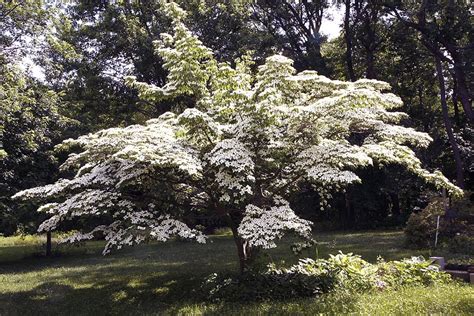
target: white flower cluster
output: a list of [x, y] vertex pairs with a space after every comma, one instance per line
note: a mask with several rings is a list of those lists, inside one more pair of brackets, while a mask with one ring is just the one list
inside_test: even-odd
[[254, 167], [253, 155], [242, 143], [235, 139], [225, 139], [220, 142], [211, 150], [207, 156], [209, 164], [215, 171], [215, 183], [221, 193], [219, 200], [225, 203], [233, 202], [238, 203], [242, 201], [247, 196], [253, 194], [252, 185], [255, 179], [253, 175]]
[[251, 247], [273, 248], [276, 247], [275, 241], [279, 239], [288, 231], [293, 231], [304, 238], [309, 239], [311, 235], [311, 222], [298, 217], [290, 207], [288, 202], [279, 199], [274, 207], [261, 208], [252, 204], [247, 205], [244, 214], [245, 215], [238, 228], [239, 235], [248, 242]]

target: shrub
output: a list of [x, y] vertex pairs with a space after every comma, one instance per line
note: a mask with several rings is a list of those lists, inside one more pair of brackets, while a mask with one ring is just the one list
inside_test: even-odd
[[405, 231], [406, 241], [408, 246], [420, 248], [434, 247], [437, 221], [437, 217], [440, 216], [440, 222], [438, 238], [438, 246], [447, 248], [447, 251], [470, 254], [474, 254], [474, 204], [470, 197], [470, 194], [467, 193], [464, 198], [453, 201], [449, 209], [449, 214], [445, 215], [445, 209], [444, 200], [438, 197], [432, 199], [430, 203], [420, 212], [412, 214], [409, 219]]
[[202, 288], [208, 299], [216, 301], [224, 300], [247, 301], [271, 299], [288, 299], [298, 297], [309, 297], [324, 293], [333, 287], [331, 278], [327, 277], [308, 274], [294, 273], [282, 273], [269, 267], [268, 271], [262, 273], [251, 271], [235, 277], [231, 277], [219, 276], [215, 274], [210, 275], [205, 281]]
[[[461, 233], [459, 234], [454, 236], [450, 242], [449, 244], [450, 248], [453, 252], [460, 253], [470, 254], [474, 254], [474, 236], [471, 236], [466, 233]], [[473, 225], [469, 228], [474, 230], [474, 225]]]
[[410, 246], [421, 248], [433, 246], [435, 237], [436, 229], [437, 216], [440, 216], [444, 214], [444, 207], [443, 200], [439, 198], [436, 198], [429, 203], [423, 210], [417, 213], [413, 213], [409, 218], [405, 229], [406, 243]]
[[441, 284], [449, 282], [450, 277], [422, 257], [416, 257], [399, 261], [386, 262], [380, 259], [376, 264], [372, 264], [353, 254], [340, 253], [336, 255], [331, 255], [329, 259], [322, 259], [314, 260], [309, 258], [303, 259], [289, 268], [277, 268], [273, 265], [269, 265], [266, 271], [260, 273], [251, 271], [237, 277], [225, 277], [214, 274], [208, 277], [202, 288], [210, 300], [227, 300], [240, 301], [274, 299], [287, 299], [299, 297], [308, 297], [331, 292], [341, 292], [357, 293], [375, 290], [393, 289], [405, 286], [418, 285], [426, 286], [437, 283]]
[[437, 283], [446, 283], [451, 279], [446, 273], [440, 272], [439, 267], [431, 264], [431, 262], [426, 260], [422, 257], [413, 257], [410, 259], [406, 259], [399, 261], [393, 261], [389, 262], [379, 261], [377, 265], [377, 273], [379, 277], [378, 281], [382, 283], [384, 287], [396, 288], [408, 285], [422, 285], [426, 286]]

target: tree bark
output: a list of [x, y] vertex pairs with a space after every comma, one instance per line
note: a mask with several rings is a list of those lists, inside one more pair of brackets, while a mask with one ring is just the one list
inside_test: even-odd
[[454, 136], [453, 129], [449, 116], [448, 112], [448, 108], [446, 100], [445, 83], [442, 71], [442, 66], [440, 58], [435, 54], [435, 59], [436, 69], [439, 86], [442, 111], [443, 119], [446, 130], [448, 137], [449, 142], [452, 148], [455, 162], [456, 172], [456, 183], [460, 188], [464, 189], [464, 179], [462, 162], [460, 152]]
[[344, 29], [344, 36], [346, 44], [346, 51], [345, 55], [346, 63], [348, 74], [350, 81], [355, 81], [355, 77], [353, 63], [352, 51], [353, 47], [352, 38], [352, 31], [350, 28], [350, 11], [351, 13], [350, 6], [351, 0], [345, 0], [345, 6]]
[[471, 100], [471, 96], [466, 82], [466, 76], [464, 70], [464, 61], [458, 47], [456, 47], [456, 43], [451, 43], [446, 41], [440, 44], [445, 46], [450, 55], [452, 59], [453, 71], [454, 74], [453, 79], [456, 81], [457, 89], [456, 93], [463, 107], [466, 116], [470, 124], [474, 124], [474, 112], [472, 108]]
[[465, 76], [459, 65], [455, 61], [454, 66], [454, 71], [456, 79], [457, 85], [457, 94], [460, 100], [464, 110], [466, 116], [471, 125], [474, 123], [474, 113], [472, 107], [472, 105], [470, 101], [469, 92], [466, 85]]
[[[435, 29], [438, 33], [433, 33], [433, 28], [427, 24], [426, 15], [426, 9], [429, 4], [429, 0], [423, 0], [421, 5], [416, 15], [418, 19], [418, 22], [416, 22], [404, 19], [397, 11], [395, 7], [385, 4], [385, 6], [391, 10], [395, 14], [398, 19], [408, 26], [417, 30], [422, 36], [422, 41], [427, 48], [434, 54], [436, 58], [447, 61], [453, 65], [452, 77], [456, 81], [457, 85], [456, 93], [463, 107], [464, 111], [470, 125], [474, 124], [474, 113], [471, 102], [471, 95], [466, 80], [466, 76], [464, 72], [464, 62], [457, 42], [453, 41], [453, 37], [444, 37], [440, 36], [439, 29]], [[438, 45], [442, 45], [447, 51], [451, 57], [451, 59], [447, 58], [440, 49]]]
[[346, 215], [345, 228], [354, 228], [355, 226], [355, 221], [354, 210], [351, 202], [350, 195], [350, 194], [347, 190], [344, 195], [345, 197], [345, 205]]
[[391, 212], [394, 217], [398, 219], [401, 213], [400, 207], [400, 203], [398, 193], [393, 192], [389, 194], [392, 206], [391, 208]]
[[421, 84], [419, 87], [418, 85], [418, 93], [419, 103], [421, 114], [421, 118], [423, 125], [423, 131], [427, 133], [429, 132], [429, 124], [428, 119], [426, 115], [427, 110], [426, 112], [424, 101], [423, 103], [423, 92]]
[[458, 99], [457, 92], [458, 87], [457, 86], [457, 82], [454, 76], [453, 78], [453, 88], [452, 97], [454, 113], [454, 120], [457, 127], [459, 128], [461, 125], [459, 113]]
[[367, 50], [366, 63], [366, 68], [367, 66], [366, 73], [366, 78], [369, 79], [376, 79], [376, 77], [374, 63], [375, 60], [374, 51], [370, 49], [371, 50]]
[[52, 235], [51, 231], [48, 231], [46, 237], [46, 256], [49, 257], [52, 255]]
[[366, 78], [371, 79], [376, 79], [377, 75], [375, 69], [375, 55], [377, 48], [380, 44], [377, 40], [376, 25], [379, 19], [379, 11], [377, 7], [375, 2], [368, 1], [363, 14], [363, 22], [365, 34], [365, 39], [363, 36], [363, 45], [366, 51]]
[[251, 256], [250, 250], [246, 243], [239, 235], [237, 226], [229, 213], [226, 217], [227, 222], [232, 231], [234, 242], [235, 243], [239, 260], [239, 271], [242, 275], [248, 268]]

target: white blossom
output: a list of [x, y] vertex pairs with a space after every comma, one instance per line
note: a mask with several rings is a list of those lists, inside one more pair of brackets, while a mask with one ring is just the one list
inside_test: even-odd
[[286, 231], [293, 231], [305, 238], [310, 238], [311, 232], [311, 222], [298, 217], [290, 207], [288, 202], [279, 199], [276, 206], [261, 208], [252, 204], [247, 205], [244, 213], [244, 217], [241, 222], [238, 228], [239, 235], [253, 247], [272, 248], [276, 247], [275, 241], [283, 236]]

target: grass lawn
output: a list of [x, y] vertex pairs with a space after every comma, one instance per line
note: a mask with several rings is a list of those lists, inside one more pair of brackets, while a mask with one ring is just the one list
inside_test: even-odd
[[[221, 303], [217, 304], [206, 302], [200, 292], [200, 285], [204, 277], [214, 272], [237, 271], [236, 255], [233, 242], [229, 236], [213, 236], [211, 242], [203, 245], [187, 242], [176, 242], [150, 244], [115, 252], [105, 257], [101, 255], [103, 242], [89, 242], [84, 248], [68, 247], [62, 256], [54, 258], [35, 258], [30, 255], [39, 249], [41, 241], [36, 238], [0, 238], [0, 315], [68, 315], [85, 314], [92, 315], [115, 314], [135, 315], [152, 314], [200, 314], [213, 315], [232, 314], [236, 315], [259, 314], [309, 314], [326, 313], [335, 314], [348, 313], [378, 315], [389, 314], [411, 315], [426, 314], [474, 315], [474, 286], [458, 284], [426, 288], [420, 287], [408, 288], [395, 292], [390, 291], [352, 295], [341, 293], [317, 298], [278, 302]], [[403, 233], [395, 231], [372, 231], [360, 233], [335, 233], [319, 234], [315, 236], [319, 243], [317, 253], [314, 249], [301, 256], [324, 257], [339, 250], [360, 254], [365, 260], [374, 261], [380, 255], [389, 260], [418, 255], [428, 256], [429, 252], [403, 249]], [[289, 251], [289, 241], [284, 241], [280, 247], [269, 252], [265, 260], [290, 264], [297, 260]]]

